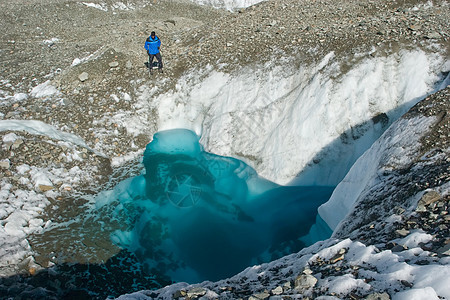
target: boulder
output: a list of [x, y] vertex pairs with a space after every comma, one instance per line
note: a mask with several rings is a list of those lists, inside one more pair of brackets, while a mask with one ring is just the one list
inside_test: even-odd
[[302, 274], [296, 278], [294, 285], [295, 285], [295, 290], [297, 290], [299, 292], [303, 292], [315, 286], [318, 280], [313, 276], [311, 275]]
[[89, 79], [89, 74], [86, 72], [81, 73], [78, 77], [78, 79], [82, 82], [84, 82]]

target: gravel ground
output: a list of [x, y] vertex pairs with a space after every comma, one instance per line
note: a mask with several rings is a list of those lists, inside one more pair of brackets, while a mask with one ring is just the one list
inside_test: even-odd
[[[367, 53], [384, 56], [401, 48], [419, 47], [432, 50], [432, 45], [449, 50], [449, 33], [448, 29], [449, 7], [445, 1], [435, 1], [431, 7], [425, 1], [306, 1], [278, 0], [265, 2], [233, 13], [194, 5], [188, 2], [158, 1], [126, 1], [128, 10], [114, 9], [114, 1], [103, 1], [105, 11], [85, 5], [77, 1], [9, 1], [1, 4], [0, 23], [3, 29], [0, 34], [2, 65], [0, 77], [0, 90], [9, 95], [29, 91], [35, 86], [50, 79], [62, 94], [44, 102], [29, 98], [19, 103], [1, 103], [0, 114], [1, 119], [31, 119], [40, 120], [78, 135], [94, 148], [97, 144], [109, 156], [120, 156], [131, 151], [130, 144], [142, 149], [156, 129], [156, 120], [149, 114], [148, 122], [153, 130], [146, 135], [132, 136], [120, 127], [115, 136], [94, 134], [103, 131], [105, 126], [119, 126], [95, 121], [122, 111], [134, 110], [133, 101], [114, 101], [110, 95], [114, 93], [135, 99], [141, 85], [156, 86], [161, 93], [173, 88], [178, 78], [188, 70], [224, 63], [223, 72], [233, 72], [247, 65], [262, 65], [268, 61], [278, 61], [289, 56], [295, 64], [309, 64], [320, 60], [332, 50], [345, 69], [365, 55], [354, 56], [353, 53]], [[166, 64], [165, 73], [150, 79], [143, 64], [147, 58], [142, 45], [151, 30], [156, 30], [163, 42], [162, 53]], [[88, 80], [81, 82], [78, 76], [84, 72], [88, 73]], [[74, 60], [88, 58], [87, 62], [73, 66]], [[112, 62], [118, 62], [117, 66], [111, 67]]]

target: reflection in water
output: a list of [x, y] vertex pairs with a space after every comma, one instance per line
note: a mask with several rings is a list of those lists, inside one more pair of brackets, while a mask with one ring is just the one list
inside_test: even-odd
[[[197, 282], [203, 280], [216, 280], [230, 276], [253, 264], [265, 262], [299, 250], [306, 245], [304, 241], [313, 241], [324, 235], [332, 233], [326, 228], [315, 232], [316, 237], [312, 236], [304, 237], [316, 221], [317, 207], [328, 199], [332, 191], [330, 187], [291, 187], [280, 186], [258, 176], [254, 169], [237, 159], [215, 155], [204, 151], [195, 132], [183, 129], [158, 132], [146, 149], [144, 156], [145, 175], [138, 176], [119, 185], [111, 198], [120, 199], [113, 215], [125, 221], [127, 230], [116, 230], [112, 235], [112, 239], [115, 244], [134, 253], [150, 272], [167, 275], [175, 281]], [[99, 206], [112, 201], [103, 199], [98, 201]]]

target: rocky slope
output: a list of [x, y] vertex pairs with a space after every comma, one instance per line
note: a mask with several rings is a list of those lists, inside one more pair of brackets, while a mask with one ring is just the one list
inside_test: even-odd
[[[14, 1], [2, 5], [2, 71], [0, 85], [5, 100], [1, 105], [0, 112], [3, 119], [29, 119], [40, 120], [81, 136], [92, 147], [110, 156], [118, 156], [144, 146], [156, 129], [156, 121], [152, 115], [148, 115], [148, 126], [153, 132], [137, 134], [128, 132], [120, 125], [104, 119], [120, 112], [138, 109], [134, 104], [137, 95], [144, 84], [148, 84], [160, 93], [173, 88], [181, 74], [212, 64], [231, 72], [247, 65], [258, 66], [270, 61], [293, 57], [293, 64], [306, 64], [320, 61], [330, 50], [335, 52], [344, 69], [362, 57], [359, 53], [384, 56], [401, 48], [420, 47], [433, 51], [433, 46], [448, 50], [448, 7], [445, 1], [431, 5], [420, 1], [384, 1], [379, 3], [371, 1], [319, 1], [294, 3], [290, 1], [270, 1], [233, 13], [196, 6], [191, 3], [164, 1], [156, 3], [143, 1], [127, 2], [124, 8], [115, 8], [114, 2], [99, 2], [103, 10], [75, 1], [57, 2]], [[166, 62], [165, 75], [149, 78], [143, 64], [147, 58], [141, 46], [150, 30], [156, 30], [163, 41], [163, 54]], [[48, 79], [59, 92], [44, 101], [38, 92], [31, 97], [22, 100], [17, 93], [26, 93]], [[112, 126], [118, 131], [113, 138], [103, 130]], [[78, 76], [87, 72], [87, 79]]]

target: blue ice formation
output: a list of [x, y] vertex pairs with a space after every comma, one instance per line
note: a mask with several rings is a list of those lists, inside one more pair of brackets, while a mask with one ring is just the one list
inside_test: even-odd
[[[194, 132], [184, 129], [175, 129], [156, 133], [144, 152], [145, 174], [134, 178], [124, 187], [115, 213], [126, 216], [127, 230], [117, 230], [111, 237], [116, 244], [135, 253], [150, 271], [168, 276], [174, 281], [198, 282], [204, 280], [216, 280], [226, 278], [254, 264], [268, 261], [298, 250], [316, 238], [307, 235], [311, 227], [316, 221], [318, 206], [328, 200], [333, 188], [329, 187], [304, 187], [280, 186], [261, 177], [249, 166], [240, 160], [216, 155], [205, 151], [199, 142], [199, 138]], [[314, 234], [321, 237], [331, 234], [329, 228]]]

